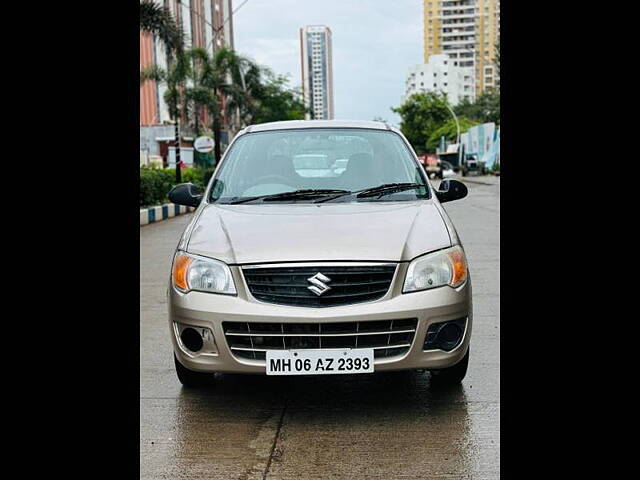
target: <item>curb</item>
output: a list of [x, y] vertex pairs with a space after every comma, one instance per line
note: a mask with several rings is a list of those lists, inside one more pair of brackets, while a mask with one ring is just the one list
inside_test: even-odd
[[479, 184], [482, 185], [486, 185], [491, 186], [496, 185], [496, 183], [492, 183], [474, 180], [469, 180], [465, 178], [464, 180], [460, 180], [467, 183]]
[[195, 208], [171, 203], [158, 206], [140, 209], [140, 226], [165, 220], [182, 214], [189, 213], [195, 210]]

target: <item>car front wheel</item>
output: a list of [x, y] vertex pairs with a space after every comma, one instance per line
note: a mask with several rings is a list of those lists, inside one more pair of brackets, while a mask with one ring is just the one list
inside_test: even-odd
[[188, 369], [181, 364], [178, 360], [174, 353], [174, 360], [176, 372], [179, 380], [183, 386], [188, 388], [197, 387], [204, 385], [209, 382], [212, 377], [212, 374], [205, 373], [193, 371]]
[[470, 352], [469, 348], [466, 354], [459, 362], [452, 366], [447, 368], [431, 371], [432, 377], [434, 382], [440, 384], [458, 384], [463, 380], [466, 374], [468, 366]]

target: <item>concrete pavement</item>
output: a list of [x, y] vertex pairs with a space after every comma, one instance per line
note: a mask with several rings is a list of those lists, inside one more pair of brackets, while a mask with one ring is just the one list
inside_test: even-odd
[[196, 391], [183, 390], [175, 375], [166, 314], [165, 291], [169, 273], [171, 255], [190, 214], [140, 228], [140, 478], [275, 479], [338, 478], [499, 478], [500, 458], [499, 308], [500, 180], [493, 176], [492, 185], [481, 184], [468, 181], [469, 197], [446, 205], [467, 250], [474, 289], [474, 325], [469, 372], [460, 387], [444, 389], [430, 385], [429, 373], [408, 372], [368, 375], [311, 377], [220, 376], [211, 387]]

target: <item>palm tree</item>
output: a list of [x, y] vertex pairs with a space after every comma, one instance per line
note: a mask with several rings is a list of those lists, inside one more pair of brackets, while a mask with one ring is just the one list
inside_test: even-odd
[[214, 153], [216, 164], [221, 160], [221, 134], [223, 124], [230, 125], [235, 115], [239, 116], [238, 120], [241, 124], [251, 121], [255, 106], [255, 101], [252, 93], [260, 81], [260, 68], [255, 63], [227, 48], [219, 48], [212, 57], [206, 50], [199, 48], [190, 50], [189, 55], [193, 62], [193, 86], [186, 89], [185, 95], [196, 114], [203, 108], [208, 112], [215, 141]]
[[191, 63], [190, 75], [191, 83], [185, 90], [185, 103], [187, 111], [187, 116], [193, 118], [193, 125], [195, 134], [198, 135], [200, 131], [200, 127], [199, 123], [202, 112], [208, 112], [215, 101], [214, 93], [212, 89], [203, 85], [203, 80], [211, 75], [211, 59], [207, 52], [202, 48], [194, 48], [186, 52], [187, 57]]
[[163, 6], [158, 5], [152, 0], [142, 0], [140, 3], [140, 31], [148, 32], [159, 38], [164, 44], [169, 55], [172, 56], [183, 49], [184, 39], [184, 35], [182, 29], [176, 22], [170, 10]]
[[159, 84], [165, 84], [167, 88], [164, 94], [164, 101], [167, 106], [169, 115], [174, 122], [175, 127], [176, 157], [176, 182], [181, 183], [180, 138], [179, 132], [180, 124], [180, 119], [182, 115], [186, 110], [185, 81], [191, 76], [191, 70], [190, 63], [186, 55], [179, 52], [175, 59], [170, 63], [168, 68], [165, 70], [155, 65], [149, 67], [140, 72], [140, 85], [151, 79]]

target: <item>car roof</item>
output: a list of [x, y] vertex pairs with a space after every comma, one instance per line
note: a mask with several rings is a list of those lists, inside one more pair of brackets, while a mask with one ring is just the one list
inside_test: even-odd
[[283, 121], [273, 122], [251, 125], [247, 127], [239, 133], [248, 133], [268, 131], [278, 130], [293, 129], [324, 128], [358, 128], [382, 130], [396, 130], [385, 123], [381, 122], [353, 120], [292, 120], [290, 121]]

